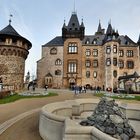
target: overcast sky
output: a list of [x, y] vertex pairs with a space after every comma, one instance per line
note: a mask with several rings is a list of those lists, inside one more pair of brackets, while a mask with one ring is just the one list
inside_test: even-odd
[[[61, 35], [61, 29], [65, 19], [67, 24], [71, 15], [71, 14], [74, 9], [74, 0], [0, 0], [0, 30], [4, 28], [4, 27], [8, 25], [9, 15], [12, 14], [13, 16], [12, 21], [12, 25], [18, 33], [32, 42], [32, 48], [28, 57], [26, 61], [26, 73], [28, 70], [32, 74], [36, 74], [36, 61], [41, 58], [41, 46], [48, 42], [56, 36]], [[80, 22], [83, 17], [86, 30], [86, 35], [93, 35], [97, 29], [98, 24], [100, 18], [102, 27], [106, 29], [111, 18], [111, 21], [113, 28], [118, 29], [120, 35], [128, 35], [133, 41], [137, 42], [140, 31], [140, 0], [75, 0], [75, 5], [78, 17]]]

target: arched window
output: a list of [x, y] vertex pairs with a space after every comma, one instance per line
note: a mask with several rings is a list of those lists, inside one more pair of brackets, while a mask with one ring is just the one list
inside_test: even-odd
[[56, 48], [52, 48], [50, 51], [50, 54], [55, 55], [53, 54], [57, 54], [57, 49]]
[[62, 61], [59, 59], [58, 59], [55, 61], [55, 65], [62, 65]]

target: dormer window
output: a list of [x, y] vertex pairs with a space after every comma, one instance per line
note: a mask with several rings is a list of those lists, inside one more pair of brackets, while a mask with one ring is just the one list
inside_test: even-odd
[[97, 39], [94, 39], [92, 43], [92, 44], [96, 45], [97, 43]]
[[90, 42], [88, 38], [85, 43], [85, 44], [89, 44]]

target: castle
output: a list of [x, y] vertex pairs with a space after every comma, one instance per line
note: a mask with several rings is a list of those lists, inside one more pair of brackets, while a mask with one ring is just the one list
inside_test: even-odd
[[37, 78], [39, 87], [43, 87], [47, 84], [49, 87], [56, 88], [66, 88], [70, 87], [74, 85], [78, 85], [90, 87], [99, 86], [103, 89], [109, 88], [113, 89], [118, 87], [123, 84], [119, 80], [121, 77], [129, 75], [134, 76], [140, 74], [140, 68], [139, 64], [140, 60], [140, 47], [139, 49], [140, 41], [140, 37], [137, 43], [132, 40], [126, 35], [120, 35], [118, 31], [112, 28], [111, 22], [109, 23], [107, 29], [103, 29], [100, 22], [99, 23], [97, 30], [94, 35], [85, 35], [85, 26], [82, 20], [80, 25], [76, 12], [73, 12], [70, 18], [68, 25], [64, 22], [62, 29], [62, 36], [57, 36], [46, 44], [42, 46], [42, 58], [37, 61]]
[[31, 42], [27, 40], [27, 39], [23, 37], [13, 28], [11, 24], [11, 20], [9, 20], [9, 25], [0, 31], [0, 77], [2, 85], [7, 89], [12, 90], [19, 90], [23, 88], [24, 84], [24, 77], [25, 65], [25, 61], [29, 53], [29, 51], [28, 51], [32, 46]]

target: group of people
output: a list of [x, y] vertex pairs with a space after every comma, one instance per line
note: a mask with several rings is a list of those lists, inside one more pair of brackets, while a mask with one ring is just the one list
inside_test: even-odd
[[86, 93], [87, 89], [91, 89], [89, 90], [94, 91], [94, 93], [100, 93], [100, 92], [102, 88], [99, 86], [95, 87], [97, 86], [94, 87], [90, 86], [91, 87], [82, 86], [74, 85], [74, 87], [73, 85], [71, 89], [74, 91], [75, 96], [76, 95], [77, 95], [81, 93]]
[[82, 93], [86, 93], [86, 86], [82, 86], [74, 85], [72, 88], [72, 90], [74, 90], [75, 95]]

